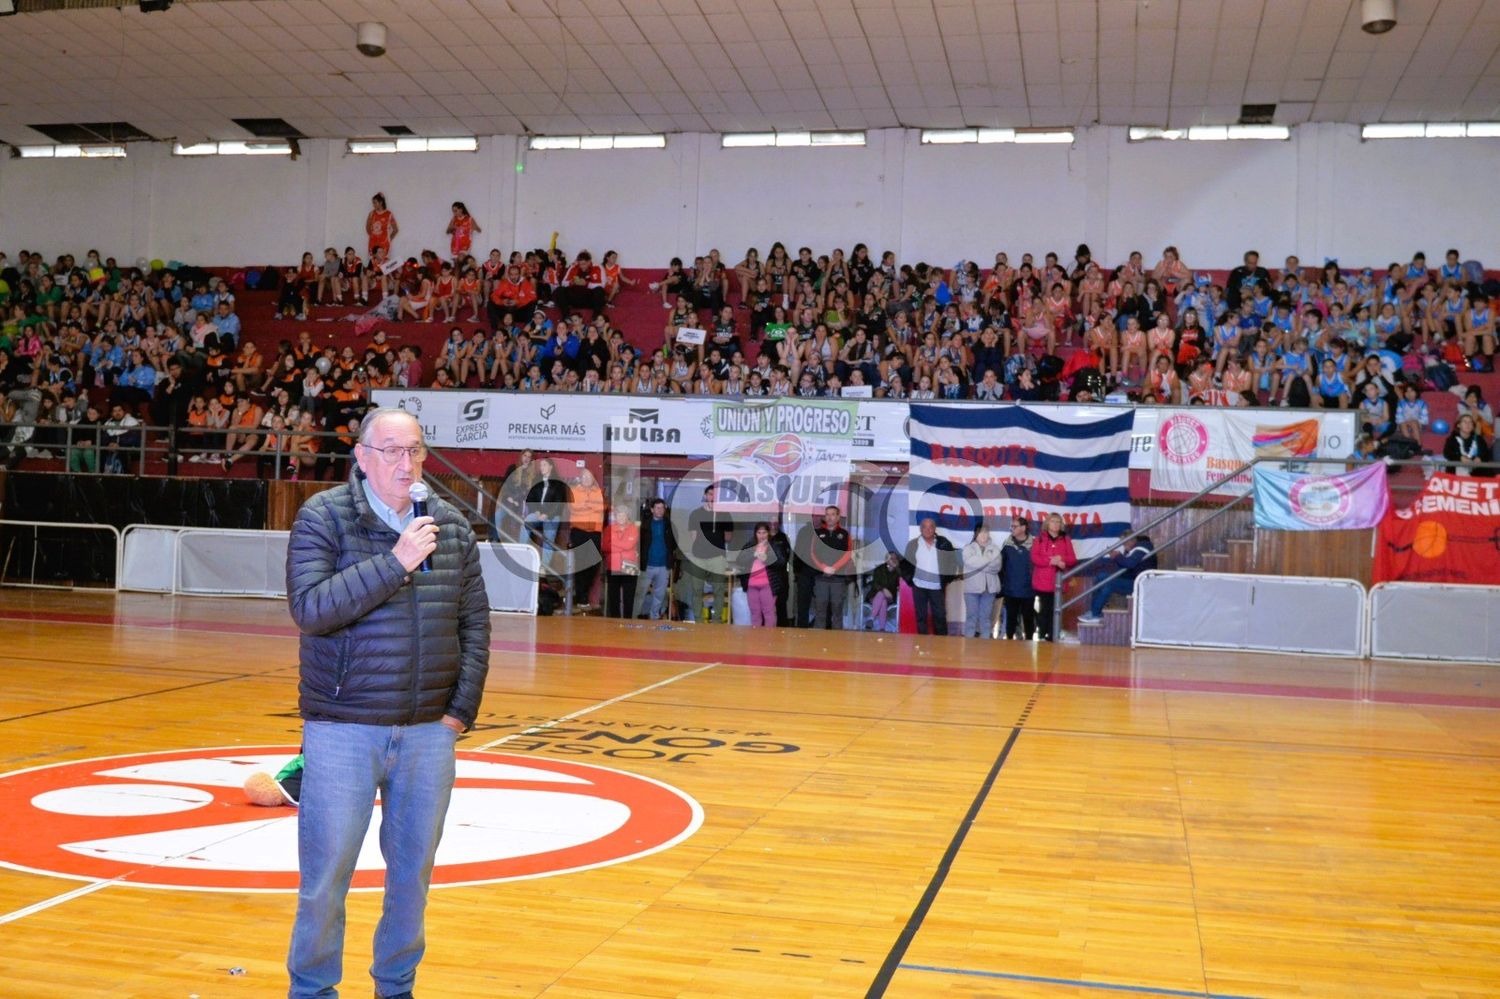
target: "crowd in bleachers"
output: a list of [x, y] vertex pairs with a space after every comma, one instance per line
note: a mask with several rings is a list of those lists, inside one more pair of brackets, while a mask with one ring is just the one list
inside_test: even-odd
[[[1462, 372], [1493, 370], [1497, 319], [1490, 302], [1500, 288], [1455, 249], [1433, 270], [1421, 253], [1382, 272], [1343, 269], [1334, 260], [1312, 269], [1290, 256], [1274, 274], [1250, 251], [1224, 281], [1191, 269], [1170, 246], [1150, 268], [1139, 251], [1117, 266], [1105, 266], [1082, 244], [1067, 264], [1051, 252], [1039, 263], [1026, 253], [1015, 267], [1002, 251], [987, 270], [971, 260], [947, 268], [921, 263], [900, 265], [891, 251], [875, 257], [864, 243], [818, 256], [807, 246], [792, 254], [778, 241], [763, 256], [753, 247], [733, 266], [715, 249], [686, 264], [676, 257], [649, 287], [667, 313], [659, 342], [651, 331], [621, 331], [609, 310], [631, 283], [612, 250], [597, 264], [586, 249], [571, 257], [556, 247], [476, 258], [468, 252], [477, 225], [459, 202], [449, 223], [451, 263], [430, 250], [399, 263], [389, 261], [394, 219], [378, 195], [366, 223], [371, 257], [361, 267], [351, 247], [344, 252], [344, 292], [363, 298], [371, 280], [379, 281], [385, 315], [430, 321], [483, 318], [489, 330], [454, 327], [432, 362], [432, 387], [768, 397], [841, 395], [879, 398], [1145, 402], [1229, 406], [1269, 405], [1354, 409], [1375, 447], [1398, 437], [1393, 454], [1415, 453], [1423, 409], [1404, 400], [1405, 388], [1463, 390]], [[339, 256], [329, 247], [321, 280], [307, 256], [285, 310], [302, 316], [315, 288], [340, 291]], [[1486, 438], [1494, 423], [1475, 412]]]
[[[1373, 449], [1412, 455], [1429, 422], [1421, 392], [1453, 389], [1487, 444], [1494, 437], [1490, 407], [1462, 384], [1463, 372], [1493, 370], [1498, 284], [1452, 249], [1434, 270], [1420, 254], [1383, 272], [1304, 266], [1293, 256], [1273, 273], [1250, 251], [1224, 281], [1191, 269], [1170, 246], [1152, 267], [1138, 251], [1118, 266], [1105, 266], [1081, 244], [1071, 258], [996, 255], [989, 268], [964, 260], [949, 268], [873, 255], [864, 244], [820, 255], [775, 243], [763, 257], [754, 247], [732, 266], [714, 249], [686, 264], [677, 258], [648, 286], [665, 319], [626, 331], [613, 319], [620, 294], [635, 284], [611, 250], [597, 262], [587, 250], [570, 255], [557, 248], [471, 254], [479, 224], [458, 201], [447, 221], [448, 258], [428, 249], [402, 259], [391, 252], [401, 226], [378, 194], [366, 219], [367, 253], [327, 247], [321, 264], [308, 252], [297, 267], [244, 272], [231, 280], [142, 260], [128, 267], [91, 250], [80, 260], [21, 252], [13, 263], [0, 252], [0, 389], [36, 389], [41, 399], [7, 400], [7, 420], [104, 424], [104, 397], [133, 419], [183, 427], [193, 459], [223, 464], [287, 456], [289, 471], [326, 470], [341, 438], [317, 439], [315, 430], [343, 434], [366, 405], [370, 389], [388, 386], [770, 397], [843, 395], [879, 398], [1145, 402], [1226, 406], [1271, 405], [1357, 409]], [[282, 339], [272, 326], [245, 333], [236, 301], [246, 290], [275, 299], [275, 317], [304, 322], [319, 307], [342, 309], [369, 338], [358, 347], [315, 346], [305, 330]], [[404, 336], [399, 348], [380, 328], [400, 320], [444, 324], [446, 339]], [[41, 429], [32, 451], [47, 451], [50, 432]]]
[[226, 468], [250, 458], [268, 473], [271, 462], [285, 461], [287, 473], [327, 469], [341, 442], [321, 443], [312, 435], [325, 429], [344, 432], [363, 409], [368, 378], [349, 353], [314, 348], [307, 333], [284, 345], [274, 364], [268, 364], [253, 339], [246, 336], [237, 310], [237, 294], [226, 281], [188, 267], [174, 271], [142, 261], [125, 267], [91, 249], [81, 262], [67, 254], [50, 263], [24, 249], [13, 264], [0, 252], [0, 304], [8, 318], [0, 328], [0, 387], [4, 422], [20, 424], [5, 440], [8, 463], [67, 452], [69, 468], [128, 470], [144, 423], [181, 429], [172, 449], [192, 462], [212, 461]]
[[[566, 253], [554, 248], [470, 256], [469, 243], [479, 227], [461, 203], [452, 206], [450, 256], [392, 257], [395, 217], [378, 197], [367, 220], [368, 252], [326, 248], [321, 266], [307, 253], [298, 267], [222, 276], [151, 260], [124, 265], [91, 249], [83, 258], [0, 255], [0, 419], [7, 462], [65, 455], [69, 471], [130, 471], [145, 423], [178, 429], [169, 440], [174, 459], [312, 478], [340, 477], [372, 388], [415, 387], [669, 394], [1123, 402], [1358, 409], [1362, 455], [1415, 455], [1425, 431], [1444, 433], [1443, 459], [1460, 473], [1493, 459], [1494, 411], [1463, 373], [1493, 370], [1496, 286], [1454, 250], [1434, 272], [1420, 254], [1385, 271], [1306, 268], [1292, 257], [1274, 274], [1249, 252], [1224, 282], [1191, 270], [1170, 246], [1150, 269], [1139, 252], [1106, 269], [1081, 245], [1070, 263], [997, 254], [988, 270], [969, 260], [948, 268], [873, 256], [863, 244], [817, 256], [805, 246], [792, 256], [780, 242], [731, 266], [715, 251], [666, 269], [633, 295], [635, 324], [628, 332], [615, 320], [620, 295], [637, 283], [621, 271], [617, 254]], [[545, 558], [559, 551], [558, 527], [567, 523], [567, 548], [592, 538], [605, 550], [604, 595], [616, 615], [667, 614], [671, 559], [642, 540], [610, 540], [619, 523], [651, 524], [605, 505], [592, 478], [582, 473], [567, 488], [593, 496], [583, 512], [551, 495], [548, 473], [510, 483], [514, 536], [534, 537]], [[682, 577], [674, 587], [688, 621], [704, 617], [694, 603], [725, 570], [745, 587], [771, 587], [751, 604], [765, 623], [814, 625], [820, 562], [803, 552], [822, 528], [809, 527], [791, 555], [773, 523], [751, 548], [766, 558]], [[960, 558], [985, 561], [972, 617], [991, 621], [994, 599], [1009, 599], [1030, 568], [1005, 569], [1004, 542], [975, 537]], [[241, 298], [275, 301], [275, 318], [305, 323], [317, 309], [343, 309], [360, 342], [320, 345], [305, 326], [281, 337], [275, 320], [241, 320]], [[911, 573], [915, 555], [891, 552], [895, 577], [861, 583], [871, 626], [886, 627], [894, 579]], [[1436, 389], [1462, 396], [1451, 429], [1431, 419], [1423, 394]], [[1003, 616], [1019, 637], [1034, 632], [1029, 598]], [[441, 323], [430, 340], [392, 322]], [[594, 588], [591, 567], [572, 581], [583, 602]], [[842, 620], [842, 578], [825, 618]], [[797, 581], [795, 605], [778, 579], [788, 567]], [[1041, 606], [1034, 631], [1045, 637], [1051, 613]]]

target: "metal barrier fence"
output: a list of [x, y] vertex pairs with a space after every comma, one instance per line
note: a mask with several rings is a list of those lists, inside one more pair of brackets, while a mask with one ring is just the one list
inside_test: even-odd
[[[170, 527], [130, 524], [121, 535], [119, 590], [195, 595], [285, 598], [285, 561], [289, 532]], [[491, 611], [535, 613], [537, 608], [540, 563], [536, 550], [527, 545], [481, 543], [478, 550]]]
[[1500, 586], [1488, 586], [1411, 582], [1388, 582], [1375, 585], [1369, 593], [1370, 651], [1371, 658], [1409, 659], [1500, 664]]
[[[1, 544], [4, 585], [29, 588], [70, 589], [75, 587], [37, 581], [37, 565], [59, 556], [40, 545], [40, 531], [95, 531], [111, 536], [107, 557], [111, 577], [100, 589], [182, 595], [284, 598], [286, 549], [290, 532], [240, 530], [132, 524], [121, 530], [105, 524], [79, 524], [33, 521], [0, 521], [0, 541], [12, 529], [32, 532], [34, 537], [26, 574], [18, 579], [12, 575], [11, 544]], [[541, 567], [538, 553], [531, 545], [481, 542], [478, 546], [490, 610], [536, 614]]]
[[1148, 571], [1136, 579], [1132, 615], [1132, 644], [1139, 646], [1233, 649], [1279, 653], [1358, 657], [1366, 655], [1368, 600], [1363, 586], [1356, 580], [1192, 572]]
[[1192, 572], [1150, 571], [1136, 581], [1132, 614], [1132, 643], [1137, 646], [1245, 650], [1263, 652], [1500, 665], [1500, 586], [1411, 582], [1381, 582], [1367, 591], [1355, 580]]

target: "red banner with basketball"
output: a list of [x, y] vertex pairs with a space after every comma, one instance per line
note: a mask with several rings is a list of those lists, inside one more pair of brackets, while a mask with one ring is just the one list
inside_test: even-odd
[[1380, 524], [1373, 576], [1373, 582], [1410, 581], [1500, 585], [1500, 480], [1458, 476], [1439, 473], [1432, 475], [1419, 499], [1406, 509], [1392, 510]]

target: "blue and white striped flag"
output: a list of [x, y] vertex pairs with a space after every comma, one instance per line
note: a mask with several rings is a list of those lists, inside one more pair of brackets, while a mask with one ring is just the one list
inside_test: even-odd
[[1080, 559], [1104, 551], [1130, 529], [1129, 457], [1134, 414], [1130, 411], [1102, 419], [1086, 419], [1064, 407], [1049, 409], [1047, 417], [1025, 406], [944, 406], [915, 404], [910, 405], [909, 507], [913, 537], [922, 518], [931, 516], [956, 547], [968, 542], [981, 517], [998, 541], [1009, 531], [1011, 516], [1024, 515], [1037, 531], [1039, 521], [1051, 512], [1061, 513]]

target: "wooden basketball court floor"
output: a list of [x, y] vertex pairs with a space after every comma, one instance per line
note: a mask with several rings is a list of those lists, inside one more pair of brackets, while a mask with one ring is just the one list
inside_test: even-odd
[[[665, 997], [1500, 996], [1500, 690], [1493, 667], [1419, 665], [698, 626], [497, 616], [482, 725], [460, 743], [466, 759], [557, 769], [622, 780], [616, 799], [660, 810], [610, 857], [570, 840], [553, 865], [572, 872], [433, 888], [419, 997]], [[278, 602], [3, 591], [0, 603], [0, 925], [0, 996], [255, 997], [285, 995], [284, 957], [295, 895], [249, 889], [266, 869], [232, 890], [203, 890], [221, 871], [271, 862], [237, 858], [235, 833], [213, 843], [192, 840], [199, 813], [262, 830], [293, 828], [292, 810], [245, 806], [234, 782], [157, 768], [111, 777], [140, 753], [231, 762], [258, 746], [289, 756], [296, 744], [294, 631]], [[351, 895], [344, 996], [369, 995], [367, 964], [379, 893]], [[488, 822], [527, 832], [528, 807], [449, 824], [449, 839], [484, 851]], [[599, 813], [562, 809], [567, 820], [598, 832]], [[701, 807], [701, 826], [683, 820], [688, 798]], [[201, 890], [148, 886], [169, 875]], [[182, 820], [171, 846], [148, 845]], [[568, 838], [566, 823], [538, 835]]]

